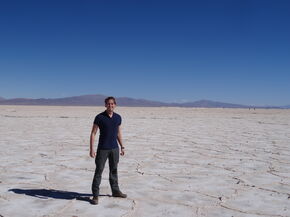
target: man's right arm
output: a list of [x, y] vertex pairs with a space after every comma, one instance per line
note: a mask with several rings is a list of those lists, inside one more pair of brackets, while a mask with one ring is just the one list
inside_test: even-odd
[[90, 140], [90, 157], [94, 158], [96, 155], [96, 153], [94, 147], [94, 143], [96, 134], [98, 129], [98, 125], [95, 124], [94, 123], [91, 131]]

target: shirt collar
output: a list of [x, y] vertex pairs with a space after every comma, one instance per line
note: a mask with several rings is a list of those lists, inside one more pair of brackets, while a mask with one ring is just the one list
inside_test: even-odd
[[106, 110], [103, 112], [105, 116], [109, 118], [113, 118], [115, 114], [114, 111], [112, 117], [109, 116]]

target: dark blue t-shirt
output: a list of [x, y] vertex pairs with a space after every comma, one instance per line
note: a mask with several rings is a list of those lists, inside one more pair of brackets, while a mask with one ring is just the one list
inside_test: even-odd
[[98, 125], [98, 126], [100, 130], [100, 134], [98, 146], [98, 149], [113, 149], [118, 147], [117, 138], [118, 132], [118, 128], [121, 123], [122, 120], [120, 115], [114, 112], [112, 117], [109, 116], [106, 111], [104, 111], [96, 116], [94, 122], [94, 124]]

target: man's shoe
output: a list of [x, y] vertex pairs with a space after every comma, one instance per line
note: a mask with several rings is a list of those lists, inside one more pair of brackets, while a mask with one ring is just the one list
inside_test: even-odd
[[93, 197], [92, 201], [91, 199], [91, 204], [96, 205], [98, 204], [98, 197]]
[[120, 191], [116, 191], [118, 192], [113, 192], [112, 196], [115, 197], [126, 198], [127, 196], [128, 195], [123, 193]]

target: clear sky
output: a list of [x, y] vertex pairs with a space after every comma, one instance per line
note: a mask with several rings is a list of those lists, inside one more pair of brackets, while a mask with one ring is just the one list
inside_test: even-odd
[[170, 102], [182, 102], [203, 99], [254, 105], [290, 105], [290, 1], [286, 0], [228, 0], [172, 1], [144, 0], [120, 1], [102, 0], [70, 0], [66, 1], [58, 0], [14, 1], [0, 1], [0, 96], [7, 98], [22, 97], [41, 98], [53, 98], [87, 94], [99, 94], [140, 98]]

